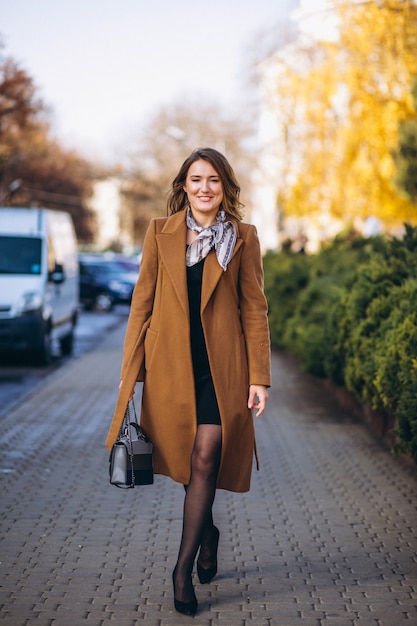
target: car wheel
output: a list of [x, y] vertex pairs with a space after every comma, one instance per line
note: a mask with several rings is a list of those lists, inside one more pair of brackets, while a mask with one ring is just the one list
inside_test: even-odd
[[45, 332], [41, 346], [36, 350], [32, 350], [32, 359], [35, 365], [42, 366], [47, 366], [51, 364], [52, 360], [52, 341], [51, 336], [49, 332]]
[[100, 292], [97, 296], [95, 300], [95, 310], [103, 312], [109, 312], [112, 308], [114, 303], [112, 297], [109, 293], [105, 292]]
[[62, 338], [61, 340], [60, 338], [60, 344], [61, 354], [65, 356], [69, 356], [73, 353], [74, 341], [74, 330], [72, 329], [70, 333]]

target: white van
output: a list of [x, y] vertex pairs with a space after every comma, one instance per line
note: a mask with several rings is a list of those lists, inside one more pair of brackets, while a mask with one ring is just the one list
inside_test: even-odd
[[45, 365], [50, 362], [53, 341], [59, 340], [62, 354], [70, 354], [73, 348], [74, 330], [77, 321], [79, 305], [79, 289], [77, 244], [71, 216], [65, 212], [31, 208], [0, 208], [0, 352], [18, 351], [30, 353], [37, 365]]

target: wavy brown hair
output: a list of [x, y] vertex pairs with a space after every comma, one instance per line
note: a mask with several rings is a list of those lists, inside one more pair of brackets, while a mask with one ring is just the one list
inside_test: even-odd
[[227, 159], [221, 153], [214, 149], [209, 147], [195, 149], [187, 158], [182, 165], [177, 175], [172, 183], [167, 202], [168, 214], [172, 215], [187, 208], [189, 204], [187, 195], [183, 188], [185, 184], [189, 168], [195, 162], [199, 160], [204, 160], [210, 163], [219, 176], [222, 184], [223, 192], [222, 209], [230, 216], [235, 218], [240, 221], [243, 216], [242, 210], [244, 206], [239, 200], [240, 188], [233, 170]]

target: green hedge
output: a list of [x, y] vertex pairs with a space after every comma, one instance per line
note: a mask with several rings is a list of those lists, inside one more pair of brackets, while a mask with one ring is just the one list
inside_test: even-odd
[[316, 376], [327, 378], [351, 391], [361, 402], [377, 410], [383, 410], [395, 416], [400, 443], [397, 447], [399, 451], [409, 453], [417, 464], [417, 229], [406, 225], [405, 237], [401, 240], [381, 237], [365, 238], [338, 238], [315, 255], [296, 254], [291, 252], [269, 253], [264, 257], [265, 289], [268, 300], [272, 343], [277, 347], [288, 350], [300, 359], [306, 371]]

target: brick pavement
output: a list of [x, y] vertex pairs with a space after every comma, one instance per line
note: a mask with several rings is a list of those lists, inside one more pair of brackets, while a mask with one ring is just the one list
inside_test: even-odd
[[182, 487], [160, 476], [154, 485], [127, 491], [118, 490], [107, 483], [107, 457], [104, 440], [115, 401], [124, 326], [108, 334], [95, 351], [68, 363], [0, 419], [1, 535], [0, 547], [1, 573], [0, 625], [79, 626], [134, 625], [257, 626], [395, 626], [417, 624], [416, 512], [417, 482], [415, 472], [402, 466], [310, 378], [300, 373], [292, 360], [274, 354], [271, 397], [267, 416], [255, 422], [262, 469], [254, 473], [252, 489], [247, 495], [219, 492], [215, 504], [216, 518], [221, 531], [219, 573], [210, 585], [195, 585], [200, 607], [196, 618], [187, 618], [173, 611], [171, 577], [181, 530]]

